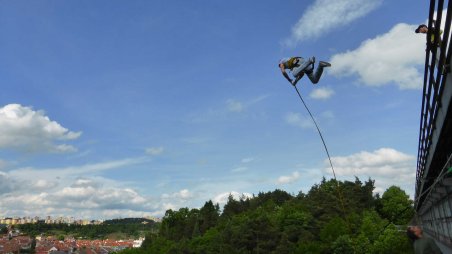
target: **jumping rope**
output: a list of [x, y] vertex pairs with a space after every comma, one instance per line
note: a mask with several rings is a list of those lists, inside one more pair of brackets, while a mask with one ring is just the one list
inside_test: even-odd
[[[299, 97], [310, 116], [315, 125], [320, 137], [327, 155], [335, 181], [337, 186], [339, 197], [341, 203], [342, 209], [343, 214], [344, 212], [344, 217], [347, 218], [345, 215], [346, 215], [344, 201], [343, 195], [338, 181], [337, 180], [334, 168], [325, 142], [319, 127], [308, 107], [304, 100], [303, 99], [299, 91], [295, 85], [294, 87]], [[351, 228], [348, 222], [348, 219], [346, 219], [350, 232]]]

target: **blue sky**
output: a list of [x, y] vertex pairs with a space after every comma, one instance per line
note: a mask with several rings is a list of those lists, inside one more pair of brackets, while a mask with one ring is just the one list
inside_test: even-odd
[[332, 173], [319, 135], [294, 89], [282, 76], [277, 65], [280, 58], [296, 55], [330, 61], [333, 65], [325, 71], [320, 82], [314, 86], [306, 77], [297, 86], [319, 125], [329, 150], [338, 179], [354, 181], [355, 175], [365, 182], [369, 177], [375, 180], [376, 191], [381, 193], [391, 185], [399, 186], [412, 196], [414, 191], [425, 46], [425, 36], [413, 33], [417, 25], [427, 20], [428, 4], [423, 2], [379, 0], [254, 1], [0, 1], [0, 77], [0, 216], [71, 216], [79, 218], [102, 219], [135, 216], [162, 216], [167, 209], [198, 208], [210, 199], [223, 205], [228, 195], [240, 196], [281, 189], [295, 195], [300, 191], [306, 192], [324, 176], [329, 179]]

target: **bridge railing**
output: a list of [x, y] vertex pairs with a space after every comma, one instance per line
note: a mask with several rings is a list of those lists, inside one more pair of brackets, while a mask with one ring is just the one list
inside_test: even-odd
[[[426, 39], [427, 46], [425, 62], [424, 82], [423, 86], [419, 141], [416, 178], [416, 202], [415, 207], [419, 208], [425, 198], [419, 195], [431, 186], [432, 182], [427, 179], [427, 175], [429, 170], [429, 161], [435, 149], [433, 139], [434, 133], [438, 131], [437, 120], [439, 110], [441, 107], [441, 101], [446, 83], [446, 78], [450, 71], [451, 51], [449, 50], [450, 42], [452, 7], [452, 1], [448, 1], [447, 6], [447, 11], [444, 18], [443, 10], [445, 9], [444, 0], [431, 0], [430, 4], [428, 24], [428, 31]], [[443, 34], [439, 33], [442, 27], [444, 28]]]

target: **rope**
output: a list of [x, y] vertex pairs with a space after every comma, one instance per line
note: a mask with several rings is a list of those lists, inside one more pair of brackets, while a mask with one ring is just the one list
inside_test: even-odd
[[325, 149], [326, 153], [328, 157], [329, 161], [334, 177], [335, 181], [336, 180], [336, 176], [331, 159], [325, 142], [320, 130], [317, 123], [316, 122], [308, 107], [304, 101], [301, 95], [296, 86], [294, 86], [295, 89], [298, 94], [298, 95], [306, 109], [313, 121], [319, 134]]
[[320, 137], [327, 155], [333, 174], [337, 187], [340, 201], [341, 203], [343, 213], [345, 218], [346, 218], [350, 232], [351, 232], [351, 228], [349, 224], [348, 220], [346, 216], [344, 201], [343, 195], [338, 181], [337, 180], [335, 172], [330, 155], [327, 147], [319, 127], [312, 114], [307, 105], [303, 99], [299, 91], [295, 85], [294, 87], [299, 97], [310, 116], [315, 125]]

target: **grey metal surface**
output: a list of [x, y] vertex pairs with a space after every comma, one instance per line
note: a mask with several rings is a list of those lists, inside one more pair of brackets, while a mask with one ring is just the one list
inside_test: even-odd
[[[448, 171], [452, 166], [452, 84], [450, 40], [452, 11], [452, 1], [431, 0], [430, 4], [427, 40], [427, 45], [430, 50], [426, 50], [426, 55], [421, 115], [419, 138], [419, 145], [416, 178], [416, 186], [415, 207], [419, 221], [426, 232], [440, 244], [444, 253], [452, 253], [452, 173]], [[443, 38], [440, 49], [435, 48], [429, 39], [433, 27], [441, 27], [444, 25]], [[442, 16], [442, 10], [447, 8], [447, 16]], [[435, 40], [440, 36], [435, 33]]]

